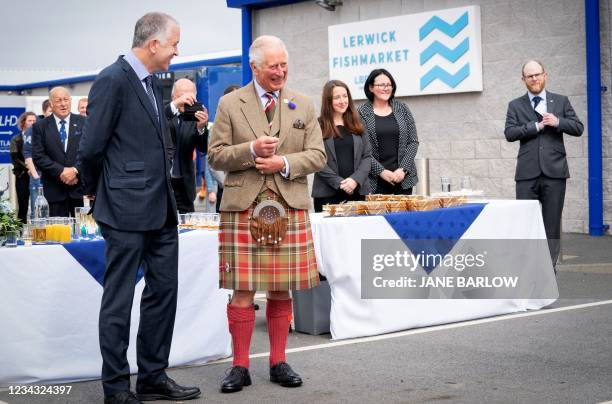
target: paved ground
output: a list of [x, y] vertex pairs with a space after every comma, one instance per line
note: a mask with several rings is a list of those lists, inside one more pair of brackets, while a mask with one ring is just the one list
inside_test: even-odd
[[[224, 361], [197, 367], [173, 369], [168, 373], [180, 383], [199, 386], [203, 391], [203, 397], [190, 403], [218, 402], [223, 403], [262, 402], [342, 402], [365, 403], [395, 402], [416, 403], [440, 402], [467, 403], [597, 403], [612, 401], [612, 237], [593, 238], [588, 236], [568, 234], [564, 236], [564, 260], [557, 275], [561, 298], [547, 309], [384, 335], [378, 337], [335, 342], [329, 340], [329, 335], [313, 336], [296, 333], [290, 334], [288, 361], [304, 376], [305, 385], [297, 389], [285, 389], [270, 383], [267, 377], [268, 346], [263, 301], [257, 319], [252, 352], [251, 368], [254, 384], [238, 394], [225, 395], [218, 393], [218, 384], [231, 363]], [[11, 396], [6, 389], [0, 389], [0, 403], [102, 403], [102, 391], [98, 381], [71, 383], [72, 389], [70, 396]]]

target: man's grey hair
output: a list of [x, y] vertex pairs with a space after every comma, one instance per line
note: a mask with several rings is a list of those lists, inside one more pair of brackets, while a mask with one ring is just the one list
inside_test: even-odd
[[279, 38], [275, 36], [268, 35], [264, 35], [256, 38], [253, 42], [249, 49], [249, 63], [254, 63], [257, 67], [261, 67], [264, 61], [264, 51], [269, 48], [276, 46], [281, 47], [288, 59], [288, 53], [285, 45], [283, 41]]
[[65, 91], [70, 96], [71, 96], [71, 92], [65, 87], [59, 86], [55, 86], [57, 87], [53, 87], [49, 92], [49, 98], [51, 102], [54, 94], [59, 91]]
[[169, 30], [172, 26], [178, 26], [179, 24], [174, 18], [167, 14], [159, 12], [151, 12], [146, 14], [138, 20], [135, 26], [132, 48], [143, 48], [146, 44], [146, 43], [152, 39], [158, 39], [162, 40], [167, 38]]

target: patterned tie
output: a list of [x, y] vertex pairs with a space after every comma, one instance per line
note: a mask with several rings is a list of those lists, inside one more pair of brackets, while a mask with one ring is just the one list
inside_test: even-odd
[[150, 76], [145, 77], [146, 90], [149, 98], [154, 108], [156, 115], [159, 121], [159, 116], [154, 94], [152, 86], [152, 75], [148, 75]]
[[178, 178], [182, 177], [181, 169], [180, 164], [180, 139], [183, 125], [183, 121], [180, 115], [177, 118], [176, 130], [174, 142], [174, 151], [171, 172], [173, 178]]
[[264, 94], [268, 99], [264, 107], [264, 111], [268, 120], [269, 123], [271, 123], [274, 117], [276, 101], [275, 102], [274, 94], [271, 92], [267, 92]]
[[538, 118], [538, 122], [541, 122], [543, 119], [543, 117], [536, 109], [539, 104], [542, 100], [543, 99], [539, 96], [534, 96], [532, 100], [533, 100], [534, 106], [534, 110]]
[[64, 150], [66, 149], [66, 145], [65, 145], [67, 137], [66, 128], [66, 121], [62, 119], [60, 122], [60, 131], [59, 129], [61, 143]]

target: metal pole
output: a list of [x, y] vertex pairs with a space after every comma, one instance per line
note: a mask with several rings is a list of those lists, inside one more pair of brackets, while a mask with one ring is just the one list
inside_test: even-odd
[[415, 188], [414, 194], [428, 196], [430, 192], [429, 185], [429, 162], [428, 158], [419, 158], [415, 159], [415, 163], [419, 180]]
[[599, 0], [585, 0], [586, 61], [587, 84], [588, 134], [588, 179], [589, 201], [589, 233], [594, 236], [602, 236], [609, 226], [603, 224], [602, 168], [602, 139], [601, 116], [601, 92], [600, 43]]
[[250, 6], [243, 6], [241, 10], [242, 10], [242, 77], [243, 85], [247, 84], [251, 81], [252, 77], [251, 69], [249, 63], [249, 48], [252, 42], [252, 14]]

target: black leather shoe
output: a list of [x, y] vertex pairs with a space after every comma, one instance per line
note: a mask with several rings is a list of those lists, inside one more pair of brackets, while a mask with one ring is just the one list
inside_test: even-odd
[[125, 391], [116, 394], [104, 397], [104, 404], [142, 404], [131, 391]]
[[223, 380], [221, 384], [221, 392], [226, 393], [230, 393], [237, 392], [242, 390], [243, 386], [248, 386], [252, 384], [250, 374], [248, 369], [240, 366], [234, 366], [229, 373]]
[[292, 369], [288, 364], [284, 362], [280, 362], [270, 368], [270, 378], [271, 382], [277, 383], [284, 387], [298, 387], [302, 385], [302, 380], [300, 376], [295, 372]]
[[137, 384], [136, 388], [137, 394], [137, 398], [142, 401], [165, 400], [171, 400], [176, 401], [192, 399], [198, 397], [201, 393], [199, 388], [195, 387], [185, 387], [178, 385], [175, 381], [168, 377], [166, 380], [158, 384], [153, 385], [143, 384]]

